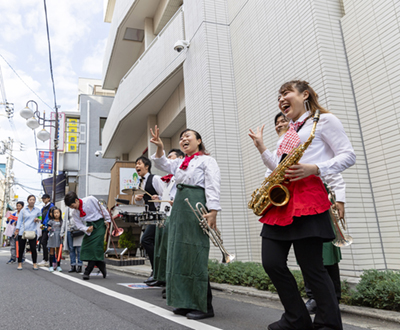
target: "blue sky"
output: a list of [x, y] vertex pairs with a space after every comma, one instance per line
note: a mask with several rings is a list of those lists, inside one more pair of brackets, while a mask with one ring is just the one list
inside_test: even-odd
[[[18, 151], [19, 144], [15, 143], [13, 156], [37, 168], [37, 159], [34, 132], [26, 126], [25, 120], [19, 115], [19, 111], [24, 108], [28, 100], [36, 100], [42, 114], [45, 109], [47, 118], [51, 110], [45, 103], [54, 107], [49, 65], [44, 6], [43, 0], [20, 0], [16, 1], [0, 0], [0, 11], [2, 15], [0, 22], [0, 53], [14, 69], [27, 85], [40, 96], [44, 103], [28, 89], [0, 56], [0, 61], [7, 101], [14, 104], [14, 124], [17, 130], [17, 137], [13, 132], [7, 119], [1, 115], [5, 114], [4, 107], [0, 106], [0, 141], [10, 137], [17, 139], [25, 144], [25, 151]], [[103, 0], [46, 0], [49, 25], [54, 77], [56, 90], [57, 104], [61, 106], [60, 111], [70, 111], [77, 110], [78, 77], [101, 78], [103, 56], [110, 24], [103, 21]], [[13, 169], [17, 182], [29, 187], [41, 189], [41, 175], [35, 171], [15, 160]], [[16, 186], [14, 190], [19, 199], [25, 199], [29, 193]], [[48, 149], [48, 142], [44, 143], [37, 139], [38, 149]], [[37, 196], [41, 191], [26, 189]], [[0, 163], [5, 163], [5, 156], [0, 156]]]

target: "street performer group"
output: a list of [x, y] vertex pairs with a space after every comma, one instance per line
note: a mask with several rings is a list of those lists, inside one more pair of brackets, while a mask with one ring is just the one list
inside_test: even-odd
[[[276, 151], [271, 152], [265, 146], [263, 140], [264, 125], [254, 130], [250, 129], [249, 135], [258, 150], [267, 169], [266, 179], [261, 187], [254, 192], [249, 205], [262, 223], [262, 265], [277, 290], [284, 309], [281, 319], [267, 326], [269, 330], [310, 329], [343, 329], [338, 300], [340, 296], [340, 283], [338, 263], [340, 259], [340, 250], [332, 253], [324, 244], [335, 239], [330, 212], [332, 204], [328, 197], [328, 186], [336, 193], [337, 201], [334, 207], [340, 216], [344, 217], [344, 182], [340, 173], [354, 164], [356, 155], [339, 119], [319, 104], [317, 94], [306, 81], [295, 80], [284, 83], [279, 89], [278, 106], [281, 112], [274, 118], [279, 139]], [[136, 169], [141, 178], [141, 186], [151, 194], [135, 197], [137, 204], [145, 203], [154, 208], [159, 205], [148, 200], [158, 198], [171, 200], [172, 209], [167, 221], [165, 230], [157, 230], [155, 226], [148, 226], [141, 240], [151, 261], [153, 272], [147, 283], [154, 285], [161, 283], [166, 286], [166, 300], [168, 305], [173, 307], [173, 313], [197, 320], [214, 316], [210, 283], [208, 275], [209, 237], [204, 232], [194, 211], [198, 202], [206, 206], [201, 217], [206, 222], [208, 229], [217, 231], [217, 213], [221, 210], [220, 201], [221, 174], [216, 160], [210, 156], [199, 133], [191, 129], [181, 131], [179, 144], [181, 152], [175, 149], [166, 154], [159, 130], [156, 125], [151, 131], [151, 142], [158, 148], [149, 161], [146, 157], [138, 157]], [[105, 265], [102, 261], [100, 242], [105, 232], [104, 220], [109, 221], [109, 216], [96, 201], [89, 198], [80, 199], [74, 194], [69, 193], [65, 200], [66, 204], [74, 209], [74, 216], [79, 229], [86, 233], [82, 245], [81, 260], [89, 260], [83, 277], [87, 280], [95, 264], [106, 277]], [[302, 299], [295, 280], [287, 265], [288, 254], [292, 245], [308, 291], [312, 296], [315, 319], [311, 320], [310, 313]], [[164, 177], [151, 175], [151, 159], [156, 168], [169, 174]], [[333, 275], [327, 271], [329, 265], [335, 265]], [[336, 254], [332, 262], [326, 257], [330, 253]], [[165, 187], [169, 187], [162, 197]]]

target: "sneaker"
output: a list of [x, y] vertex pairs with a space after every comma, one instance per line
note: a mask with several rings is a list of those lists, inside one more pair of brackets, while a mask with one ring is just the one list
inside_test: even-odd
[[48, 266], [48, 262], [44, 260], [43, 260], [39, 263], [38, 264], [39, 267], [44, 267]]
[[49, 271], [52, 272], [54, 272], [54, 268], [53, 267], [49, 267]]
[[8, 262], [7, 260], [7, 264], [10, 264], [11, 262], [11, 264], [15, 262], [15, 260], [11, 258]]
[[56, 271], [61, 272], [62, 272], [62, 269], [59, 265], [56, 269]]

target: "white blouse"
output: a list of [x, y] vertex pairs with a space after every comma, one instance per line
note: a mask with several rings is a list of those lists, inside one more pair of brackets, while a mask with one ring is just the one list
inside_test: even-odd
[[174, 175], [176, 184], [185, 184], [199, 186], [205, 189], [206, 201], [206, 207], [210, 210], [214, 210], [221, 211], [220, 202], [220, 169], [215, 159], [206, 155], [196, 156], [191, 160], [187, 169], [185, 170], [179, 168], [184, 159], [177, 159], [171, 160], [165, 157], [165, 151], [161, 158], [157, 158], [155, 153], [151, 157], [154, 161], [155, 166], [159, 169]]
[[109, 213], [105, 207], [101, 205], [97, 199], [93, 196], [90, 196], [82, 198], [82, 204], [83, 202], [82, 208], [86, 215], [86, 216], [80, 218], [80, 211], [76, 209], [72, 209], [72, 217], [75, 223], [76, 228], [80, 230], [85, 232], [89, 237], [90, 233], [87, 233], [88, 226], [85, 225], [84, 222], [94, 222], [99, 220], [102, 218], [108, 222], [111, 222], [111, 219]]
[[[304, 163], [315, 164], [319, 167], [321, 175], [321, 179], [335, 191], [337, 201], [345, 202], [345, 183], [340, 173], [350, 166], [354, 165], [356, 157], [354, 150], [349, 140], [339, 119], [330, 113], [324, 113], [320, 115], [320, 119], [316, 127], [315, 137], [311, 144], [305, 152], [299, 163]], [[276, 155], [276, 151], [272, 153], [267, 149], [261, 156], [264, 163], [270, 170], [274, 170], [280, 161]], [[313, 124], [312, 118], [309, 118], [298, 133], [302, 144], [309, 138]], [[310, 115], [310, 112], [306, 112], [297, 121], [302, 121]]]

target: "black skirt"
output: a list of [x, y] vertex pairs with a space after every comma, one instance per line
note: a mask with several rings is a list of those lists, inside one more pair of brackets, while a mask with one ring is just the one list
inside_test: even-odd
[[329, 212], [329, 210], [320, 214], [297, 217], [293, 217], [293, 223], [286, 226], [270, 225], [264, 224], [260, 235], [265, 238], [276, 240], [289, 241], [293, 241], [306, 238], [317, 237], [321, 237], [325, 243], [333, 240], [335, 236], [331, 223]]

